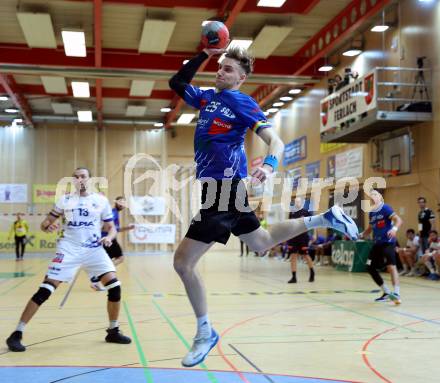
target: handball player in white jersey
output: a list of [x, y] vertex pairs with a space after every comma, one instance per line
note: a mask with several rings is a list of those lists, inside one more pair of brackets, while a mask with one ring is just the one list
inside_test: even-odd
[[[106, 342], [126, 344], [131, 343], [131, 339], [120, 332], [118, 320], [121, 296], [121, 288], [115, 272], [115, 267], [102, 246], [110, 246], [116, 234], [111, 207], [107, 198], [97, 193], [89, 193], [87, 185], [90, 179], [90, 171], [85, 168], [77, 168], [73, 175], [76, 192], [62, 197], [56, 202], [55, 206], [41, 224], [41, 229], [45, 232], [52, 232], [57, 230], [56, 221], [64, 215], [65, 220], [63, 236], [58, 242], [55, 256], [49, 266], [43, 282], [37, 291], [26, 305], [16, 329], [9, 337], [6, 342], [10, 351], [19, 352], [25, 351], [25, 347], [21, 342], [25, 326], [42, 305], [62, 282], [71, 282], [80, 266], [91, 276], [97, 276], [108, 292], [108, 299], [107, 308], [109, 319], [109, 327], [105, 338]], [[101, 238], [101, 228], [108, 234]]]

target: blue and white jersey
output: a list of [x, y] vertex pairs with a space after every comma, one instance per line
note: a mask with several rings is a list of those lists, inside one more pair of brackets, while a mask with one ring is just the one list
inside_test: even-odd
[[247, 129], [252, 129], [256, 134], [261, 129], [270, 127], [265, 116], [253, 98], [236, 90], [225, 90], [218, 92], [211, 90], [203, 91], [199, 88], [191, 85], [187, 85], [184, 98], [186, 103], [200, 110], [200, 113], [195, 132], [194, 145], [197, 178], [204, 178], [209, 177], [217, 180], [233, 178], [241, 179], [247, 177], [247, 164], [244, 146], [244, 140]]
[[55, 212], [65, 217], [65, 222], [63, 228], [63, 236], [59, 241], [68, 241], [84, 247], [92, 248], [100, 246], [102, 221], [106, 222], [113, 221], [113, 213], [109, 202], [107, 198], [97, 193], [93, 193], [86, 196], [80, 196], [77, 194], [71, 194], [61, 197], [56, 203], [54, 209]]
[[393, 225], [391, 218], [395, 213], [393, 209], [388, 205], [383, 203], [376, 209], [370, 212], [369, 213], [369, 222], [372, 227], [373, 231], [373, 240], [377, 243], [395, 243], [397, 239], [393, 238], [389, 239], [387, 233], [392, 229]]

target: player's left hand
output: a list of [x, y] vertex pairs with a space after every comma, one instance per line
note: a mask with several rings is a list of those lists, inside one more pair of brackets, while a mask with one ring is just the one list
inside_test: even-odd
[[267, 165], [263, 165], [262, 167], [259, 167], [255, 169], [254, 170], [251, 174], [252, 178], [251, 182], [254, 186], [255, 185], [259, 183], [264, 183], [268, 176], [273, 173], [273, 170], [271, 166]]
[[107, 247], [111, 246], [112, 242], [112, 240], [107, 236], [100, 238], [100, 242], [106, 247]]
[[394, 230], [389, 230], [387, 233], [388, 238], [393, 239], [391, 238], [396, 238], [396, 231]]

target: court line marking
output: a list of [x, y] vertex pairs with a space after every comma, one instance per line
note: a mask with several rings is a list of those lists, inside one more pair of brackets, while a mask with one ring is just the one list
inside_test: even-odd
[[[368, 359], [367, 350], [370, 344], [372, 343], [380, 337], [385, 334], [395, 330], [396, 328], [397, 327], [393, 327], [379, 333], [367, 340], [364, 344], [362, 348], [362, 358], [364, 362], [370, 370], [382, 380], [387, 383], [393, 383], [393, 382], [384, 376], [376, 369], [373, 366]], [[411, 322], [404, 325], [408, 326], [411, 326], [425, 322], [427, 321], [425, 320], [421, 320], [413, 322]]]
[[[162, 317], [166, 321], [180, 341], [183, 343], [187, 350], [191, 350], [191, 347], [185, 338], [171, 319], [165, 312], [162, 308], [159, 303], [157, 303], [155, 298], [153, 297], [151, 300], [152, 303], [159, 312]], [[201, 368], [206, 371], [209, 380], [213, 383], [219, 383], [214, 375], [207, 367], [205, 363], [200, 364]], [[134, 276], [136, 281], [143, 291], [147, 293], [147, 290], [143, 284], [135, 274]]]
[[265, 379], [272, 383], [276, 383], [254, 363], [241, 352], [233, 345], [229, 343], [229, 347], [231, 348], [239, 355], [249, 364], [256, 370], [263, 375]]
[[[417, 332], [417, 331], [395, 323], [362, 313], [356, 310], [352, 309], [346, 308], [343, 306], [339, 305], [323, 300], [310, 296], [310, 294], [303, 294], [304, 298], [334, 307], [340, 309], [344, 311], [353, 313], [360, 316], [371, 319], [394, 326], [403, 328], [407, 331], [412, 332]], [[257, 274], [253, 274], [258, 277], [263, 278], [267, 278], [269, 277], [262, 276]], [[268, 284], [264, 282], [260, 282], [272, 287], [274, 287], [270, 284]], [[248, 278], [251, 280], [253, 279]], [[272, 277], [271, 280], [273, 280]]]
[[143, 372], [146, 379], [147, 383], [152, 383], [153, 379], [150, 371], [148, 367], [148, 363], [147, 358], [146, 358], [141, 345], [139, 339], [137, 335], [136, 329], [131, 316], [128, 305], [124, 300], [123, 303], [123, 307], [128, 320], [129, 326], [133, 336], [138, 354], [142, 365], [143, 367]]

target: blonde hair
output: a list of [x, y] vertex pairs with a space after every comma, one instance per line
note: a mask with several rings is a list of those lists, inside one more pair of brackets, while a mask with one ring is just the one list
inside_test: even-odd
[[235, 46], [233, 46], [226, 51], [225, 56], [225, 57], [233, 59], [237, 61], [246, 74], [247, 75], [249, 75], [253, 70], [254, 59], [250, 53], [245, 49]]

